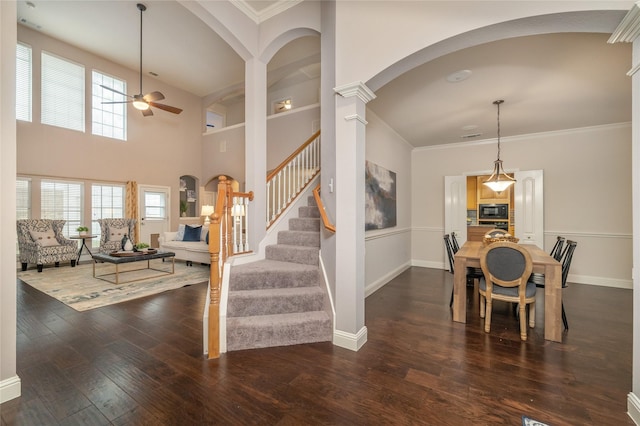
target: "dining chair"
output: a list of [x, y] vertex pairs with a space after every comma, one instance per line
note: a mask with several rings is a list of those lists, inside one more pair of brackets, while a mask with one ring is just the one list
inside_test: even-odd
[[535, 307], [536, 285], [527, 281], [533, 267], [532, 259], [528, 251], [517, 244], [512, 242], [495, 242], [484, 248], [480, 254], [480, 264], [485, 276], [479, 282], [480, 304], [480, 316], [485, 319], [485, 332], [490, 333], [493, 300], [499, 300], [508, 302], [519, 303], [520, 336], [523, 341], [527, 341], [527, 330], [526, 305], [529, 305], [529, 327], [533, 328], [535, 324]]
[[[562, 258], [563, 252], [563, 248], [565, 237], [557, 236], [556, 242], [550, 252], [550, 256], [556, 260], [560, 262]], [[528, 281], [534, 282], [539, 287], [544, 287], [544, 274], [540, 273], [535, 273], [534, 271]]]
[[456, 236], [455, 232], [451, 232], [451, 243], [453, 248], [453, 252], [455, 255], [459, 249], [459, 245]]
[[[572, 260], [573, 254], [577, 246], [577, 242], [570, 240], [566, 240], [566, 245], [559, 255], [556, 259], [561, 263], [562, 288], [566, 288], [568, 275]], [[532, 273], [528, 281], [534, 283], [536, 287], [545, 288], [545, 278], [544, 274], [536, 273]], [[565, 330], [569, 329], [563, 301], [562, 304], [562, 318]], [[564, 237], [558, 237], [557, 246], [559, 241], [562, 246], [564, 242]], [[559, 238], [562, 238], [562, 242], [560, 242]], [[553, 249], [551, 254], [553, 257]]]
[[[454, 247], [452, 243], [450, 234], [445, 234], [443, 238], [444, 240], [446, 250], [449, 263], [449, 272], [454, 275], [454, 255], [456, 251], [454, 251]], [[474, 285], [483, 275], [481, 268], [467, 267], [466, 280], [467, 285]], [[453, 295], [454, 291], [452, 287], [450, 302], [450, 307], [452, 306], [453, 300]]]

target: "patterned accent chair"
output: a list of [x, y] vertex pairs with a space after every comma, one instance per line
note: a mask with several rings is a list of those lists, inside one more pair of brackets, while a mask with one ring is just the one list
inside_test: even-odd
[[59, 267], [60, 262], [70, 261], [72, 267], [75, 267], [77, 258], [78, 242], [73, 240], [68, 239], [61, 233], [66, 222], [65, 220], [42, 219], [24, 219], [22, 220], [17, 220], [17, 230], [19, 250], [19, 258], [22, 267], [22, 271], [26, 271], [28, 263], [33, 263], [37, 265], [38, 272], [42, 272], [44, 264], [54, 263], [55, 267]]
[[101, 236], [99, 250], [100, 253], [108, 254], [121, 249], [121, 241], [125, 234], [128, 235], [132, 242], [136, 243], [135, 236], [135, 229], [136, 219], [120, 218], [106, 218], [96, 220], [100, 224], [101, 232]]

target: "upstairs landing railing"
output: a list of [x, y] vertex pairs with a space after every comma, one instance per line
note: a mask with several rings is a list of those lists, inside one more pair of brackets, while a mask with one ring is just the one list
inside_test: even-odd
[[269, 228], [294, 200], [299, 193], [302, 192], [311, 181], [320, 171], [320, 131], [317, 131], [295, 151], [276, 168], [267, 175], [267, 228]]

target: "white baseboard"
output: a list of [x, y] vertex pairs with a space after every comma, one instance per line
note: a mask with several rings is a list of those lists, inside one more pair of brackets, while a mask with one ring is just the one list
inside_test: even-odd
[[17, 375], [10, 378], [0, 381], [0, 404], [5, 402], [21, 396], [21, 380]]
[[365, 298], [372, 294], [383, 286], [406, 270], [411, 267], [411, 263], [407, 262], [384, 276], [371, 283], [365, 287]]
[[448, 269], [442, 262], [438, 262], [412, 259], [411, 262], [411, 266], [423, 267], [437, 269], [444, 269], [448, 270]]
[[640, 399], [632, 392], [628, 394], [627, 401], [627, 413], [637, 426], [640, 424]]
[[334, 330], [333, 344], [340, 347], [354, 351], [358, 351], [367, 341], [367, 329], [364, 325], [357, 334], [348, 333], [343, 331], [338, 330]]

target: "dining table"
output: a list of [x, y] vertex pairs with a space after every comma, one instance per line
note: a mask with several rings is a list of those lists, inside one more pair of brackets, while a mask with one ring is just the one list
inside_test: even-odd
[[[544, 339], [558, 342], [562, 342], [562, 319], [561, 315], [562, 303], [562, 281], [561, 264], [543, 250], [532, 244], [521, 244], [531, 255], [533, 266], [533, 272], [545, 274], [544, 299]], [[466, 273], [467, 267], [480, 267], [480, 257], [481, 251], [485, 246], [484, 242], [476, 241], [466, 241], [454, 256], [454, 273], [453, 310], [453, 320], [462, 323], [466, 323], [467, 305], [467, 298]]]

